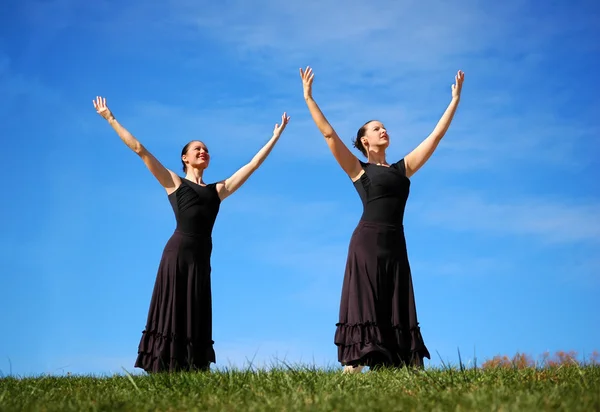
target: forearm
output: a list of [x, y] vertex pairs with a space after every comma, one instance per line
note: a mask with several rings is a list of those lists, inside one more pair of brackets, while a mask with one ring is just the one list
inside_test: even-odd
[[132, 150], [137, 154], [141, 154], [144, 149], [143, 145], [126, 129], [112, 116], [108, 121], [108, 122], [118, 135], [123, 142]]
[[242, 167], [229, 178], [217, 185], [217, 190], [222, 201], [224, 199], [234, 192], [247, 181], [250, 176], [257, 170], [267, 157], [272, 150], [279, 138], [275, 133], [272, 138], [268, 141], [254, 157], [251, 161]]
[[271, 152], [281, 135], [274, 134], [271, 138], [259, 151], [251, 160], [248, 165], [253, 172], [255, 170], [261, 165]]
[[410, 153], [405, 158], [405, 164], [407, 172], [407, 177], [411, 176], [424, 165], [433, 154], [449, 127], [459, 102], [459, 98], [453, 98], [451, 102], [431, 134], [425, 139]]
[[305, 100], [313, 120], [324, 137], [329, 138], [335, 134], [334, 130], [327, 120], [317, 104], [312, 97], [305, 97]]
[[435, 142], [436, 146], [440, 141], [447, 131], [452, 121], [459, 103], [460, 98], [456, 97], [457, 98], [452, 98], [452, 100], [437, 124], [430, 136]]

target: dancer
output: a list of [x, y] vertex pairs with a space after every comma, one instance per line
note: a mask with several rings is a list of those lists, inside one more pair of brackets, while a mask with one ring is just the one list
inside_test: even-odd
[[280, 124], [276, 124], [271, 138], [251, 161], [225, 180], [208, 184], [204, 182], [203, 174], [210, 161], [209, 151], [203, 142], [194, 140], [184, 146], [181, 156], [185, 178], [164, 167], [131, 133], [118, 123], [106, 104], [106, 99], [97, 97], [94, 103], [95, 109], [113, 128], [125, 144], [137, 154], [166, 191], [177, 221], [176, 229], [166, 245], [160, 262], [149, 309], [146, 326], [142, 334], [135, 366], [151, 372], [190, 370], [209, 370], [210, 364], [216, 362], [212, 336], [211, 270], [212, 230], [222, 201], [236, 191], [266, 159], [288, 124], [290, 118], [284, 112]]
[[334, 341], [338, 349], [338, 360], [344, 367], [344, 372], [360, 372], [364, 365], [373, 368], [384, 366], [400, 367], [405, 365], [422, 369], [424, 356], [431, 359], [418, 327], [415, 299], [403, 228], [404, 209], [409, 194], [410, 178], [430, 158], [449, 126], [459, 103], [464, 73], [459, 71], [452, 86], [452, 100], [432, 133], [410, 153], [395, 163], [389, 164], [386, 160], [385, 151], [389, 145], [389, 137], [386, 129], [380, 121], [374, 120], [365, 123], [358, 131], [354, 145], [368, 159], [365, 163], [354, 156], [338, 136], [321, 111], [312, 96], [313, 70], [309, 67], [299, 73], [303, 83], [304, 97], [312, 117], [338, 163], [350, 178], [363, 203], [363, 213], [350, 241], [343, 283], [339, 316]]

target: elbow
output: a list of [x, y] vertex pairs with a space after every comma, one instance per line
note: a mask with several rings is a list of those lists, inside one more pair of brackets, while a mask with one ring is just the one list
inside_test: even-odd
[[434, 146], [434, 147], [437, 146], [442, 139], [445, 135], [447, 130], [447, 128], [439, 128], [441, 129], [434, 130], [430, 135], [430, 140]]
[[137, 143], [133, 145], [132, 150], [139, 156], [143, 156], [146, 151], [146, 149], [141, 143], [137, 142]]
[[332, 139], [335, 135], [335, 133], [333, 129], [329, 129], [331, 130], [324, 130], [322, 133], [325, 139], [327, 140]]
[[440, 132], [432, 134], [432, 142], [433, 148], [437, 147], [437, 146], [445, 135], [445, 132], [443, 131], [441, 132]]

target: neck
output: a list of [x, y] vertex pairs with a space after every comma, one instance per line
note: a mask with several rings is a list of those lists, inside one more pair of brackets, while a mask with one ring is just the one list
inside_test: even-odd
[[188, 169], [186, 175], [186, 179], [187, 179], [198, 184], [204, 183], [202, 182], [203, 174], [203, 169], [189, 168]]
[[384, 151], [379, 151], [377, 152], [373, 151], [369, 151], [368, 156], [368, 162], [380, 165], [387, 165], [387, 164]]

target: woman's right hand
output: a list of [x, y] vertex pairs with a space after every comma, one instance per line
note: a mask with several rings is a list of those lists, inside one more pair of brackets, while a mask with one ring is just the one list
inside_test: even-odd
[[300, 75], [302, 80], [304, 93], [304, 98], [307, 99], [312, 97], [312, 84], [314, 76], [314, 74], [311, 67], [309, 66], [308, 65], [304, 71], [301, 67], [300, 70]]
[[93, 100], [94, 107], [99, 115], [103, 117], [103, 118], [107, 120], [111, 120], [114, 116], [106, 104], [106, 99], [99, 96], [97, 96], [96, 100]]

